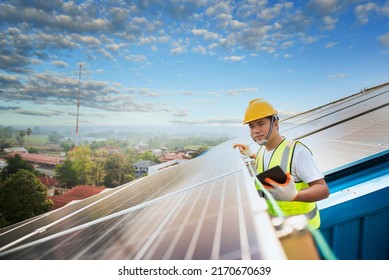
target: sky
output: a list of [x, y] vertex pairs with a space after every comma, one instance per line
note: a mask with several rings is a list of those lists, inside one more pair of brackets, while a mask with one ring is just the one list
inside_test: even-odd
[[117, 0], [97, 1], [31, 0], [0, 0], [0, 126], [68, 126], [74, 132], [78, 123], [80, 132], [88, 127], [111, 128], [115, 127], [170, 128], [186, 130], [197, 129], [231, 131], [235, 128], [241, 129], [244, 112], [249, 101], [255, 98], [263, 98], [273, 104], [282, 118], [317, 107], [356, 93], [363, 89], [389, 82], [389, 1], [329, 0], [296, 1], [152, 0], [126, 1]]

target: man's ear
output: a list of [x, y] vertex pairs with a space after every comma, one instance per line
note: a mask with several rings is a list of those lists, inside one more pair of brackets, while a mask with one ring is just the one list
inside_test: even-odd
[[274, 127], [278, 130], [279, 130], [279, 120], [277, 119], [276, 118], [273, 124]]

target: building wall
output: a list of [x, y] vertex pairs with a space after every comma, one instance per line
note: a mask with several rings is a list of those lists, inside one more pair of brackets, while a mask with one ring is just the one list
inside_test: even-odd
[[389, 260], [389, 187], [358, 198], [326, 208], [321, 210], [322, 224], [320, 229], [337, 258], [343, 260]]

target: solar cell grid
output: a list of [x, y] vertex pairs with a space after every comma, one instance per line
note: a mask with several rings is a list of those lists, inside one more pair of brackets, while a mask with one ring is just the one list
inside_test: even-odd
[[[140, 180], [136, 183], [113, 191], [95, 204], [84, 209], [79, 209], [79, 213], [70, 216], [42, 233], [15, 245], [15, 250], [1, 256], [1, 258], [20, 259], [253, 259], [261, 258], [260, 251], [267, 249], [258, 247], [258, 227], [253, 223], [271, 224], [267, 215], [263, 220], [255, 221], [252, 205], [252, 200], [249, 196], [250, 189], [259, 201], [256, 191], [238, 152], [231, 149], [231, 142], [225, 148], [209, 152], [206, 156], [181, 164]], [[282, 252], [274, 254], [282, 257]], [[265, 212], [266, 207], [260, 211]]]

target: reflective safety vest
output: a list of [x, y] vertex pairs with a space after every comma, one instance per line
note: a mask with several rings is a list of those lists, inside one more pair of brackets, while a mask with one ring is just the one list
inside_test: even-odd
[[[307, 216], [310, 225], [314, 228], [319, 228], [320, 224], [320, 216], [319, 211], [315, 202], [285, 201], [277, 201], [280, 208], [285, 216], [288, 216], [304, 214]], [[273, 153], [270, 160], [268, 168], [269, 169], [275, 166], [280, 165], [284, 172], [288, 172], [291, 173], [292, 161], [294, 151], [296, 144], [304, 145], [300, 142], [296, 141], [289, 141], [285, 139], [276, 147]], [[264, 164], [264, 149], [262, 146], [257, 155], [256, 160], [257, 167], [258, 173], [262, 173], [265, 169]], [[309, 185], [303, 181], [297, 182], [295, 180], [296, 189], [299, 191], [309, 187]], [[268, 199], [267, 202], [269, 207], [268, 211], [272, 216], [276, 216], [276, 212]], [[258, 185], [257, 187], [258, 191], [260, 189]]]

